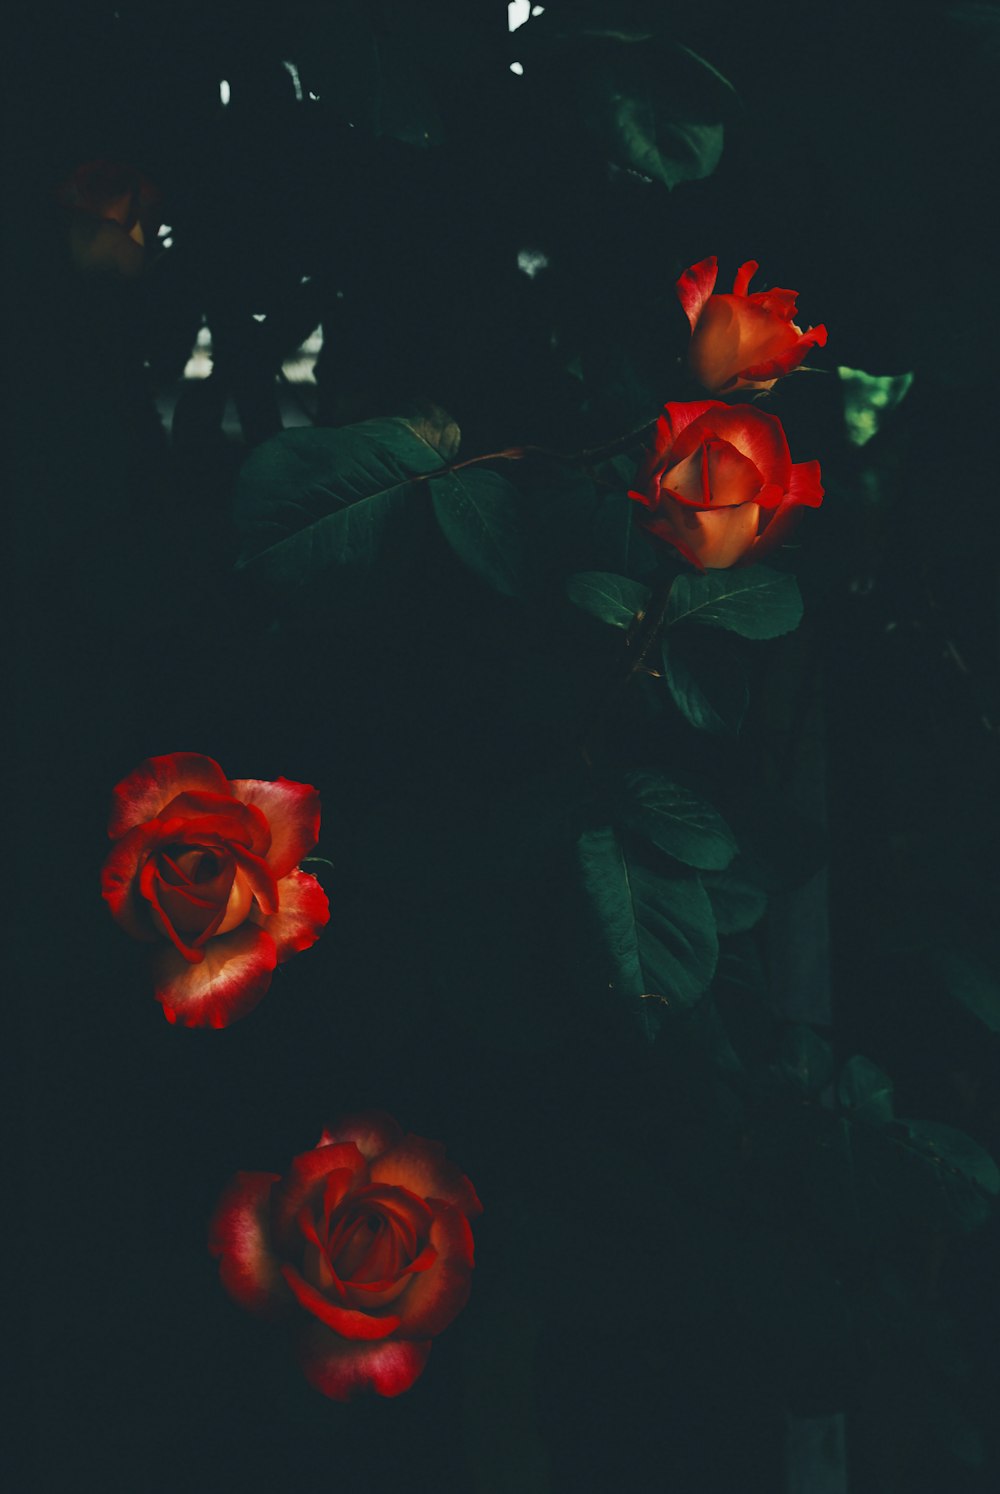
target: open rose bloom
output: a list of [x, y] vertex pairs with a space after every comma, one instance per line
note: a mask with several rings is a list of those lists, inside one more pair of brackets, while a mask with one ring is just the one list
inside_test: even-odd
[[749, 283], [759, 267], [756, 261], [746, 262], [738, 269], [731, 294], [714, 294], [718, 270], [715, 256], [688, 267], [676, 284], [677, 293], [692, 330], [688, 361], [694, 375], [707, 390], [726, 393], [741, 389], [769, 390], [778, 378], [801, 366], [813, 345], [823, 347], [828, 337], [823, 325], [803, 331], [795, 322], [797, 291], [778, 289], [749, 293]]
[[425, 1367], [433, 1338], [451, 1323], [468, 1299], [474, 1259], [470, 1220], [483, 1211], [471, 1182], [448, 1160], [441, 1144], [403, 1133], [395, 1121], [380, 1111], [347, 1116], [323, 1132], [316, 1148], [295, 1158], [285, 1176], [256, 1172], [239, 1172], [224, 1191], [209, 1228], [209, 1249], [219, 1259], [222, 1284], [237, 1303], [255, 1313], [287, 1323], [294, 1331], [300, 1363], [309, 1382], [326, 1395], [344, 1401], [365, 1390], [392, 1397], [410, 1388]]
[[133, 167], [104, 160], [95, 160], [82, 164], [57, 189], [58, 202], [70, 212], [70, 249], [77, 267], [86, 271], [112, 271], [131, 278], [142, 273], [146, 240], [154, 239], [160, 222], [160, 195], [156, 187]]
[[320, 818], [320, 797], [312, 786], [288, 781], [228, 780], [216, 761], [194, 753], [175, 753], [148, 759], [114, 788], [108, 832], [114, 843], [102, 871], [102, 893], [116, 921], [134, 938], [159, 945], [153, 960], [154, 989], [168, 1020], [187, 1026], [225, 1027], [251, 1010], [268, 989], [275, 966], [314, 944], [330, 915], [327, 897], [317, 880], [297, 867], [317, 842]]
[[802, 507], [819, 507], [823, 497], [818, 461], [793, 464], [781, 421], [751, 405], [730, 406], [716, 401], [668, 404], [657, 424], [654, 447], [637, 473], [637, 488], [628, 495], [644, 508], [639, 520], [646, 531], [676, 548], [687, 560], [700, 569], [720, 569], [756, 563], [787, 537]]

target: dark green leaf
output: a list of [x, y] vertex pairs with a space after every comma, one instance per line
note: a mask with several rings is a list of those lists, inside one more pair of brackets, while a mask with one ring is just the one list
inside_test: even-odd
[[767, 894], [747, 876], [738, 862], [721, 871], [706, 872], [702, 879], [712, 904], [719, 935], [726, 936], [746, 932], [757, 924], [763, 916], [767, 905]]
[[379, 563], [392, 531], [402, 526], [416, 501], [412, 476], [431, 472], [443, 466], [441, 455], [402, 418], [380, 418], [337, 429], [309, 428], [287, 430], [253, 451], [241, 470], [236, 493], [235, 522], [243, 541], [239, 565], [273, 592], [295, 601], [319, 594], [335, 599], [339, 586], [365, 579]]
[[697, 878], [673, 877], [653, 871], [632, 853], [612, 828], [585, 831], [577, 845], [583, 886], [599, 923], [600, 943], [606, 953], [609, 983], [614, 996], [633, 1004], [644, 1032], [653, 1038], [669, 1008], [691, 1006], [712, 981], [718, 950], [710, 902]]
[[625, 629], [629, 627], [635, 615], [647, 606], [651, 593], [648, 587], [624, 577], [602, 572], [581, 572], [569, 578], [565, 587], [567, 597], [579, 607], [613, 626]]
[[625, 775], [624, 794], [620, 813], [623, 826], [644, 837], [666, 854], [693, 867], [706, 870], [720, 870], [728, 865], [737, 851], [736, 839], [718, 811], [687, 789], [658, 774], [648, 771], [637, 771]]
[[692, 630], [687, 633], [680, 631], [664, 639], [662, 654], [666, 682], [674, 702], [688, 721], [696, 728], [716, 734], [738, 735], [749, 701], [749, 689], [742, 661], [710, 633], [700, 634]]
[[695, 574], [683, 573], [676, 578], [670, 595], [666, 617], [669, 627], [687, 621], [730, 630], [746, 638], [767, 639], [792, 631], [802, 618], [802, 602], [794, 576], [761, 566], [743, 569], [711, 571]]
[[876, 1065], [864, 1055], [854, 1055], [844, 1066], [837, 1082], [837, 1097], [841, 1106], [850, 1111], [856, 1118], [878, 1124], [890, 1121], [893, 1117], [893, 1087], [891, 1079]]
[[973, 953], [963, 950], [936, 950], [933, 959], [943, 978], [949, 994], [960, 1002], [993, 1033], [1000, 1033], [1000, 982], [992, 971]]
[[462, 561], [498, 592], [508, 596], [518, 595], [524, 588], [527, 570], [527, 555], [518, 506], [518, 494], [511, 484], [497, 473], [477, 467], [465, 471], [445, 474], [430, 481], [433, 506], [438, 523], [448, 543]]

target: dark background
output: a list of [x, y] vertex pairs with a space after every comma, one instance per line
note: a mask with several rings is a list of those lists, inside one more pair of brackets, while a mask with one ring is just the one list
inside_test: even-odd
[[[724, 277], [753, 255], [772, 284], [803, 286], [803, 322], [825, 321], [831, 344], [782, 410], [796, 457], [822, 459], [829, 496], [802, 546], [807, 618], [801, 670], [826, 701], [835, 1039], [843, 1055], [863, 1048], [895, 1076], [900, 1111], [959, 1124], [996, 1153], [1000, 1132], [996, 1038], [947, 990], [927, 947], [995, 953], [998, 725], [994, 366], [999, 307], [992, 222], [1000, 16], [992, 4], [644, 7], [730, 80], [742, 98], [714, 176], [667, 190], [617, 171], [580, 137], [559, 67], [512, 76], [504, 5], [428, 4], [418, 52], [444, 133], [430, 149], [350, 129], [327, 99], [298, 104], [282, 60], [311, 26], [331, 41], [346, 24], [334, 6], [130, 5], [123, 0], [6, 21], [12, 610], [9, 624], [18, 908], [7, 942], [16, 960], [25, 1182], [8, 1212], [26, 1317], [34, 1418], [27, 1463], [40, 1490], [286, 1489], [320, 1478], [347, 1490], [533, 1490], [540, 1457], [554, 1490], [778, 1491], [790, 1370], [731, 1309], [725, 1282], [699, 1297], [630, 1158], [663, 1124], [639, 1040], [614, 1016], [575, 1000], [571, 900], [554, 861], [547, 899], [521, 886], [490, 847], [442, 873], [433, 853], [557, 740], [550, 685], [561, 676], [534, 624], [442, 556], [358, 616], [302, 618], [280, 635], [233, 581], [232, 489], [242, 455], [276, 428], [273, 369], [321, 319], [326, 339], [311, 410], [328, 425], [438, 402], [462, 425], [465, 455], [529, 439], [564, 448], [609, 438], [645, 418], [620, 370], [622, 350], [662, 402], [686, 337], [671, 285], [683, 266], [718, 250]], [[230, 1304], [205, 1249], [205, 1221], [234, 1169], [279, 1170], [341, 1111], [386, 1107], [410, 1130], [443, 1140], [483, 1197], [474, 1298], [407, 1397], [337, 1407], [308, 1388], [276, 1337]], [[97, 893], [109, 789], [147, 754], [204, 751], [233, 776], [290, 777], [321, 786], [332, 920], [318, 947], [282, 968], [258, 1010], [224, 1033], [168, 1029], [148, 989], [142, 955], [105, 916]], [[997, 1228], [989, 1224], [932, 1262], [928, 1299], [954, 1315], [966, 1370], [958, 1400], [965, 1433], [934, 1437], [937, 1390], [860, 1345], [813, 1409], [847, 1411], [851, 1494], [939, 1494], [996, 1487]], [[135, 285], [74, 278], [51, 189], [85, 159], [130, 160], [160, 186], [176, 246]], [[835, 365], [917, 376], [906, 402], [863, 454], [843, 442]], [[179, 383], [202, 315], [242, 424], [221, 432], [215, 399]], [[597, 392], [584, 412], [562, 351], [580, 353]], [[548, 254], [551, 269], [529, 281], [515, 263], [526, 244]], [[182, 401], [171, 438], [152, 400]], [[691, 1311], [664, 1306], [666, 1280]]]

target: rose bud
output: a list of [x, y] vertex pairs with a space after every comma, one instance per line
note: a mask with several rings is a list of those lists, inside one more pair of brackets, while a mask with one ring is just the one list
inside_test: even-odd
[[139, 276], [143, 267], [145, 240], [154, 236], [159, 225], [160, 195], [156, 187], [131, 166], [96, 159], [81, 165], [57, 190], [57, 199], [70, 213], [70, 249], [76, 267], [86, 271], [110, 270], [129, 277]]
[[787, 537], [802, 507], [819, 507], [823, 497], [818, 461], [793, 464], [781, 421], [749, 404], [731, 406], [715, 401], [668, 404], [657, 423], [654, 447], [637, 473], [637, 489], [628, 493], [643, 509], [638, 522], [651, 534], [675, 547], [687, 560], [700, 569], [720, 569], [756, 563]]
[[812, 346], [825, 346], [828, 334], [822, 325], [803, 331], [794, 321], [797, 291], [778, 289], [748, 293], [749, 284], [759, 265], [754, 261], [745, 262], [736, 273], [732, 294], [714, 294], [718, 260], [713, 256], [686, 269], [676, 284], [677, 294], [693, 331], [688, 355], [691, 372], [704, 387], [714, 392], [730, 392], [740, 389], [770, 390], [778, 378], [800, 367]]
[[443, 1145], [404, 1133], [390, 1115], [375, 1111], [348, 1116], [324, 1131], [316, 1148], [295, 1158], [284, 1175], [241, 1171], [231, 1180], [218, 1203], [209, 1230], [209, 1251], [219, 1259], [222, 1286], [241, 1307], [290, 1326], [302, 1369], [313, 1387], [342, 1402], [363, 1391], [391, 1397], [408, 1390], [423, 1371], [434, 1339], [451, 1322], [468, 1300], [474, 1259], [470, 1220], [483, 1212], [472, 1183], [446, 1158]]
[[267, 991], [275, 966], [314, 944], [330, 916], [327, 897], [316, 878], [298, 869], [298, 863], [317, 843], [320, 819], [320, 796], [310, 785], [287, 781], [228, 780], [214, 760], [191, 752], [149, 758], [114, 788], [108, 832], [114, 844], [102, 871], [102, 893], [116, 921], [135, 939], [159, 944], [152, 961], [155, 992], [170, 1023], [223, 1028], [250, 1011]]

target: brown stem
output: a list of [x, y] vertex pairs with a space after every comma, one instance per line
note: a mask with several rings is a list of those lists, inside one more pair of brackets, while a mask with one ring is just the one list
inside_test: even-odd
[[607, 458], [627, 449], [655, 425], [655, 420], [646, 423], [632, 431], [599, 446], [571, 453], [556, 452], [540, 446], [532, 445], [513, 447], [465, 459], [428, 473], [414, 475], [411, 481], [422, 482], [452, 474], [469, 467], [492, 461], [505, 460], [520, 460], [533, 456], [574, 465], [585, 465]]

